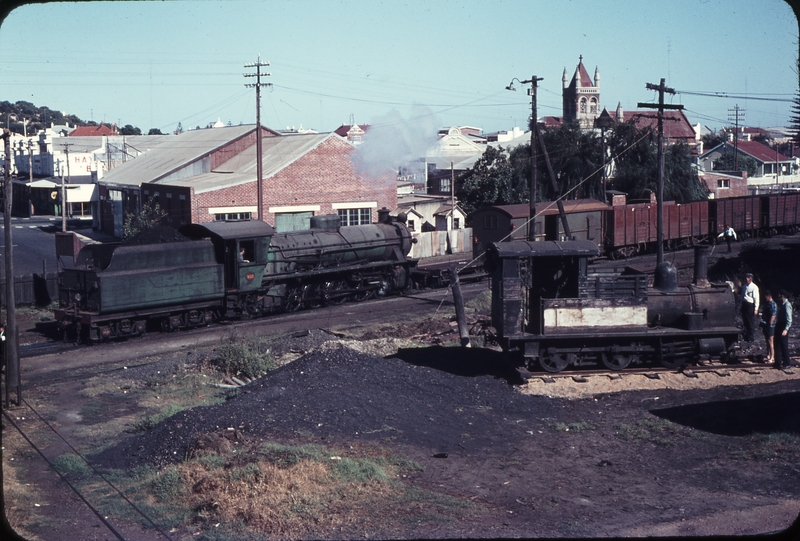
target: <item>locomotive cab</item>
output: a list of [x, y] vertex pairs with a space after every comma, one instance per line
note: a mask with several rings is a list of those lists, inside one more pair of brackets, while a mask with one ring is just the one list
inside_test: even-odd
[[217, 261], [225, 266], [225, 286], [228, 291], [255, 291], [261, 288], [263, 272], [269, 257], [270, 241], [275, 232], [273, 227], [262, 221], [245, 221], [243, 222], [214, 222], [202, 224], [190, 224], [179, 229], [182, 234], [195, 239], [210, 238], [214, 245]]

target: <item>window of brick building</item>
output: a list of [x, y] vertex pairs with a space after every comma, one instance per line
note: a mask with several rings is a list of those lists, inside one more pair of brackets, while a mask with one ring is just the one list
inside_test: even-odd
[[340, 220], [341, 226], [364, 225], [372, 224], [371, 213], [371, 209], [367, 208], [361, 208], [357, 209], [338, 209], [338, 213]]

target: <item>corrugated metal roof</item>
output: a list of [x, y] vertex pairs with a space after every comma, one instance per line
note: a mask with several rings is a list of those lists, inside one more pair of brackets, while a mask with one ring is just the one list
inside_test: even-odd
[[211, 153], [216, 149], [244, 136], [255, 130], [255, 124], [247, 125], [204, 129], [187, 131], [164, 142], [137, 158], [117, 167], [106, 173], [101, 182], [110, 184], [139, 185], [146, 182], [153, 182], [178, 168], [194, 162]]
[[[254, 145], [246, 149], [211, 172], [181, 179], [159, 182], [160, 185], [185, 186], [192, 186], [196, 194], [215, 190], [224, 187], [228, 187], [256, 181], [257, 167], [255, 155], [256, 147]], [[336, 134], [329, 133], [325, 134], [296, 134], [267, 138], [262, 141], [262, 178], [268, 178], [276, 174], [321, 144], [326, 140], [332, 137], [340, 139]], [[351, 144], [341, 140], [346, 144]]]
[[583, 240], [565, 241], [535, 241], [516, 240], [491, 244], [489, 249], [502, 258], [529, 257], [560, 256], [594, 256], [599, 254], [599, 247], [592, 241]]

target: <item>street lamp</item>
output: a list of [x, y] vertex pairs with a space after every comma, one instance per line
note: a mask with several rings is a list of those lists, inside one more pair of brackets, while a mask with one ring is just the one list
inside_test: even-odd
[[531, 107], [532, 111], [530, 124], [531, 132], [530, 151], [531, 167], [530, 188], [529, 186], [530, 198], [530, 221], [528, 227], [528, 241], [535, 241], [535, 229], [533, 221], [535, 215], [537, 172], [536, 161], [536, 141], [538, 137], [537, 106], [536, 97], [537, 83], [544, 79], [534, 76], [527, 80], [520, 80], [514, 77], [506, 88], [506, 90], [515, 91], [514, 84], [514, 80], [521, 84], [531, 84], [531, 88], [527, 91], [531, 97]]

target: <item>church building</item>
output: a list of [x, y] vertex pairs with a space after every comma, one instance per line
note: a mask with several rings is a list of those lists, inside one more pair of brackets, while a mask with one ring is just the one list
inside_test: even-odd
[[595, 120], [600, 116], [600, 77], [599, 70], [595, 68], [593, 80], [582, 63], [582, 54], [579, 58], [579, 63], [571, 80], [569, 83], [566, 69], [565, 68], [562, 77], [563, 88], [562, 92], [563, 102], [563, 122], [568, 124], [577, 123], [581, 129], [590, 129], [594, 127]]

